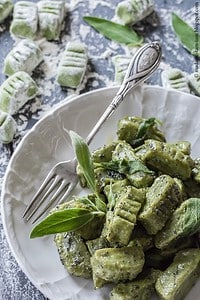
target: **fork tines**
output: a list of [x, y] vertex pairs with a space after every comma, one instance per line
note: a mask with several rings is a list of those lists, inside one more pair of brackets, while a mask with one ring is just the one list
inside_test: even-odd
[[[70, 182], [65, 180], [65, 179], [60, 176], [61, 175], [55, 174], [54, 169], [52, 169], [42, 184], [37, 192], [32, 199], [30, 203], [27, 207], [23, 215], [23, 218], [27, 221], [29, 221], [35, 214], [36, 216], [32, 223], [34, 223], [46, 212], [54, 205], [61, 203], [65, 200], [67, 196], [70, 192]], [[37, 211], [37, 216], [36, 214]]]

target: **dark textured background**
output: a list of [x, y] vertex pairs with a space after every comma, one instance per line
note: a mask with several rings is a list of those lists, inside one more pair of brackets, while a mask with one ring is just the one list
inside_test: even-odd
[[[195, 67], [196, 59], [185, 50], [178, 42], [172, 31], [169, 17], [172, 11], [174, 11], [195, 26], [195, 2], [200, 5], [197, 1], [179, 0], [164, 0], [166, 1], [155, 0], [156, 16], [148, 22], [139, 24], [137, 29], [145, 36], [145, 42], [156, 39], [161, 41], [163, 50], [163, 65], [168, 64], [173, 67], [177, 67], [187, 72], [191, 72], [195, 71]], [[21, 270], [11, 252], [7, 243], [0, 217], [0, 300], [45, 300], [44, 296], [36, 289]], [[88, 46], [91, 58], [89, 62], [90, 76], [84, 89], [80, 90], [79, 93], [106, 86], [110, 82], [114, 81], [114, 67], [109, 59], [100, 55], [108, 49], [112, 50], [110, 46], [111, 42], [92, 30], [90, 29], [91, 33], [83, 40]], [[81, 39], [79, 28], [82, 22], [82, 16], [87, 15], [93, 15], [109, 19], [113, 19], [116, 5], [121, 1], [115, 0], [109, 0], [109, 5], [104, 5], [107, 1], [86, 0], [81, 1], [77, 1], [74, 10], [68, 13], [65, 22], [65, 29], [58, 44], [63, 49], [65, 45], [65, 41], [64, 37], [66, 32], [72, 35], [76, 34]], [[36, 123], [39, 118], [37, 112], [33, 113], [29, 110], [29, 105], [15, 117], [19, 125], [26, 119], [26, 124], [21, 132], [14, 141], [12, 145], [0, 146], [0, 191], [5, 170], [13, 152], [24, 134]], [[0, 35], [0, 84], [6, 79], [2, 72], [3, 61], [6, 55], [12, 48], [14, 42], [9, 33], [9, 27], [11, 19], [8, 19], [4, 25], [0, 25], [1, 30]], [[52, 106], [56, 103], [65, 98], [69, 93], [68, 89], [63, 90], [57, 85], [54, 86], [54, 79], [52, 79], [53, 91], [50, 96], [41, 96], [40, 101], [41, 105], [39, 109], [40, 113], [45, 108], [48, 102], [48, 107]], [[150, 84], [161, 84], [160, 77], [161, 70], [158, 70], [149, 81]], [[124, 47], [119, 45], [113, 51], [120, 53], [124, 52]], [[97, 4], [93, 12], [89, 11], [90, 2]], [[33, 76], [36, 81], [41, 74], [36, 72]], [[68, 2], [74, 2], [69, 0]]]

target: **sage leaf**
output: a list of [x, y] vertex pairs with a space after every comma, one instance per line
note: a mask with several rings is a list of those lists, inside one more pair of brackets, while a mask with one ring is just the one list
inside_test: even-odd
[[96, 194], [95, 203], [94, 203], [87, 197], [81, 198], [81, 202], [82, 202], [90, 208], [88, 209], [90, 209], [98, 213], [98, 214], [102, 214], [100, 213], [101, 211], [103, 216], [105, 212], [106, 214], [106, 203], [102, 200], [101, 199], [98, 194], [97, 192]]
[[84, 16], [83, 19], [86, 22], [96, 30], [107, 38], [114, 41], [132, 46], [141, 46], [143, 42], [143, 37], [136, 32], [128, 26], [122, 25], [105, 19], [92, 16]]
[[103, 213], [106, 213], [106, 208], [107, 210], [106, 204], [103, 200], [102, 201], [100, 197], [97, 197], [96, 201], [96, 205], [97, 209]]
[[41, 236], [47, 235], [65, 232], [73, 231], [78, 229], [89, 222], [93, 219], [95, 214], [89, 210], [85, 209], [77, 208], [74, 208], [70, 209], [65, 209], [60, 211], [56, 211], [51, 214], [50, 214], [34, 227], [32, 231], [31, 230], [30, 238], [43, 237]]
[[95, 177], [93, 163], [89, 149], [88, 145], [86, 143], [83, 139], [83, 138], [79, 136], [76, 132], [72, 131], [70, 131], [70, 135], [72, 142], [76, 155], [78, 161], [83, 173], [85, 177], [89, 187], [92, 191], [94, 194], [96, 191]]
[[140, 124], [136, 135], [134, 139], [131, 143], [132, 147], [134, 147], [134, 148], [140, 145], [144, 142], [145, 138], [148, 134], [148, 133], [154, 125], [159, 124], [160, 126], [161, 122], [158, 119], [154, 118], [150, 118], [146, 119]]
[[99, 165], [104, 168], [110, 170], [118, 171], [120, 173], [125, 175], [129, 174], [130, 175], [138, 172], [142, 172], [148, 174], [153, 174], [153, 171], [149, 170], [141, 161], [136, 159], [134, 160], [129, 160], [121, 159], [123, 160], [115, 161], [103, 162]]
[[192, 55], [200, 57], [200, 36], [196, 30], [190, 26], [182, 19], [177, 15], [174, 13], [172, 13], [172, 26], [175, 33], [179, 39], [181, 43]]
[[76, 132], [72, 131], [70, 131], [70, 135], [72, 142], [76, 155], [78, 161], [86, 180], [89, 187], [96, 196], [96, 209], [102, 212], [106, 212], [106, 205], [101, 199], [99, 196], [96, 186], [95, 178], [94, 167], [91, 154], [88, 146], [82, 137], [77, 134]]
[[158, 123], [159, 124], [160, 124], [160, 120], [159, 122], [156, 118], [150, 118], [146, 119], [140, 124], [136, 135], [136, 139], [142, 138], [145, 137], [145, 136], [148, 132], [148, 130]]

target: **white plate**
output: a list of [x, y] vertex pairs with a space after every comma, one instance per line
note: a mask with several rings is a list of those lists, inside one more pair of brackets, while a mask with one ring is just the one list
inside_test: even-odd
[[[105, 288], [95, 291], [91, 280], [80, 279], [70, 276], [60, 262], [58, 254], [52, 236], [30, 240], [29, 235], [32, 225], [23, 223], [22, 214], [28, 202], [39, 186], [42, 180], [53, 165], [57, 162], [74, 157], [67, 131], [73, 129], [85, 138], [90, 130], [109, 103], [117, 91], [116, 86], [91, 92], [78, 96], [70, 101], [62, 104], [37, 123], [22, 140], [15, 152], [10, 162], [6, 172], [2, 193], [2, 219], [7, 238], [14, 255], [22, 269], [36, 287], [47, 297], [52, 300], [77, 299], [86, 300], [90, 299], [95, 300], [108, 299], [108, 290]], [[196, 157], [200, 154], [200, 99], [190, 95], [157, 87], [143, 86], [136, 89], [133, 93], [128, 95], [123, 103], [96, 136], [91, 146], [92, 150], [115, 138], [117, 122], [121, 117], [135, 115], [147, 117], [154, 116], [163, 121], [163, 128], [169, 141], [184, 139], [192, 142], [192, 155]], [[192, 290], [186, 298], [188, 300], [199, 300], [200, 288], [200, 282]]]

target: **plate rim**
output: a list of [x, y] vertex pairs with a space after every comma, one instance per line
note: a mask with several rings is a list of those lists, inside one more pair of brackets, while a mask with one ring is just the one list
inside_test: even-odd
[[[51, 117], [55, 112], [61, 109], [66, 106], [71, 105], [71, 103], [79, 101], [84, 101], [84, 97], [86, 99], [88, 95], [92, 95], [97, 93], [112, 92], [117, 92], [120, 86], [108, 86], [110, 87], [105, 87], [93, 90], [82, 94], [76, 95], [67, 100], [68, 97], [64, 98], [61, 102], [56, 104], [37, 121], [27, 132], [22, 138], [20, 142], [17, 146], [10, 160], [9, 161], [4, 174], [3, 180], [0, 200], [1, 204], [0, 208], [1, 210], [1, 216], [4, 233], [10, 249], [13, 256], [21, 269], [34, 286], [45, 296], [45, 291], [41, 289], [41, 285], [32, 278], [30, 273], [25, 269], [25, 264], [21, 264], [20, 259], [17, 254], [13, 246], [14, 246], [10, 237], [8, 227], [6, 223], [6, 216], [4, 207], [5, 205], [4, 200], [4, 196], [6, 191], [5, 189], [8, 176], [12, 165], [15, 160], [17, 155], [22, 147], [24, 142], [31, 133], [35, 131], [40, 124], [46, 119]], [[166, 91], [170, 93], [181, 94], [186, 94], [190, 97], [192, 97], [199, 100], [199, 97], [192, 94], [188, 94], [174, 89], [165, 88], [157, 85], [153, 85], [143, 84], [138, 87], [142, 89], [159, 90]]]

